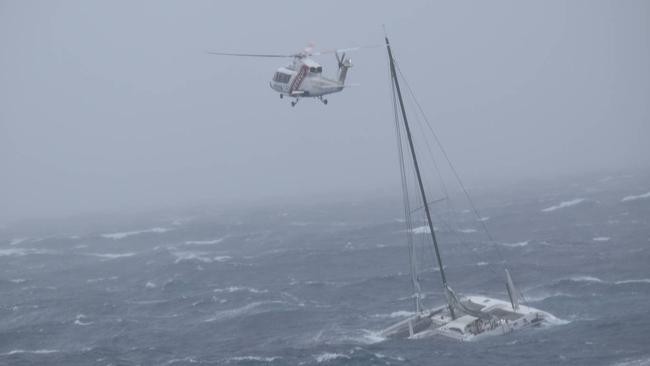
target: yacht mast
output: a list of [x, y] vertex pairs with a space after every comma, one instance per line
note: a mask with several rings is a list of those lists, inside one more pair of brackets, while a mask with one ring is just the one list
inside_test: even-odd
[[426, 195], [421, 176], [410, 129], [397, 76], [393, 57], [389, 41], [386, 35], [385, 40], [389, 58], [391, 74], [394, 86], [397, 92], [399, 103], [411, 154], [418, 182], [420, 192], [432, 240], [441, 277], [443, 290], [445, 293], [452, 318], [455, 318], [455, 314], [450, 295], [440, 253], [437, 242]]

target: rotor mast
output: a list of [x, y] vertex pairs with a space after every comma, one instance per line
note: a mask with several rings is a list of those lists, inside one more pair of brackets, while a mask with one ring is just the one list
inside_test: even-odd
[[450, 296], [454, 296], [450, 292], [448, 286], [436, 237], [426, 194], [422, 180], [417, 158], [407, 117], [397, 75], [394, 61], [388, 37], [386, 35], [385, 41], [389, 58], [390, 68], [392, 81], [397, 93], [399, 104], [412, 158], [415, 170], [419, 188], [429, 228], [440, 273], [443, 290], [444, 290], [452, 318], [455, 319], [455, 313]]

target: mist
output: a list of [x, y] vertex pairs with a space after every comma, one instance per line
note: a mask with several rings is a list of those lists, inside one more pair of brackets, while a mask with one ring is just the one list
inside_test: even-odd
[[[289, 61], [216, 57], [205, 51], [279, 53], [294, 53], [312, 42], [323, 49], [382, 44], [384, 24], [400, 67], [461, 175], [469, 185], [500, 184], [593, 172], [646, 170], [650, 165], [650, 21], [650, 5], [647, 1], [459, 2], [413, 1], [398, 5], [392, 1], [332, 2], [88, 1], [0, 1], [0, 208], [0, 221], [39, 217], [57, 217], [87, 212], [133, 210], [206, 201], [229, 203], [352, 195], [369, 192], [398, 194], [399, 182], [386, 51], [381, 47], [352, 53], [353, 66], [347, 80], [361, 85], [330, 96], [328, 106], [305, 98], [294, 109], [267, 85], [275, 70]], [[329, 76], [337, 71], [334, 56], [317, 57]]]

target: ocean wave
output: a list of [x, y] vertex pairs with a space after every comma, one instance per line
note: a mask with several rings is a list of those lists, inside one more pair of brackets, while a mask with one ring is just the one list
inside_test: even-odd
[[637, 200], [650, 198], [650, 192], [646, 192], [648, 193], [637, 195], [632, 195], [624, 197], [621, 200], [621, 202], [627, 202]]
[[101, 238], [102, 237], [115, 240], [125, 239], [124, 238], [136, 235], [147, 233], [163, 233], [174, 230], [170, 228], [155, 227], [155, 228], [141, 230], [124, 232], [120, 232], [104, 234], [101, 234]]
[[338, 359], [350, 359], [350, 356], [344, 355], [346, 354], [334, 353], [326, 352], [318, 355], [313, 356], [315, 360], [319, 363], [326, 362]]
[[579, 198], [568, 201], [564, 201], [557, 205], [552, 206], [545, 208], [540, 211], [544, 212], [551, 212], [560, 209], [568, 207], [574, 206], [581, 203], [586, 200], [583, 198]]
[[0, 353], [0, 355], [5, 355], [26, 354], [49, 354], [62, 352], [59, 350], [44, 349], [36, 350], [30, 350], [17, 349], [4, 353]]
[[480, 262], [475, 263], [476, 266], [485, 266], [489, 264], [490, 263], [482, 261]]
[[74, 322], [75, 325], [86, 326], [92, 324], [94, 323], [92, 322], [85, 322], [82, 320], [88, 318], [83, 314], [78, 314]]
[[650, 278], [634, 279], [630, 279], [614, 281], [606, 281], [596, 277], [590, 276], [574, 276], [572, 277], [561, 279], [574, 282], [586, 282], [604, 284], [615, 285], [638, 284], [650, 284]]
[[608, 237], [595, 237], [591, 240], [599, 242], [605, 242], [610, 240], [612, 238]]
[[[414, 234], [430, 234], [430, 229], [428, 225], [423, 225], [425, 226], [421, 226], [411, 229], [411, 232]], [[434, 230], [436, 231], [440, 230], [436, 227], [434, 227]]]
[[263, 356], [238, 356], [236, 357], [231, 357], [226, 359], [225, 361], [228, 362], [253, 361], [251, 362], [273, 362], [277, 360], [282, 358], [279, 356], [261, 357]]
[[468, 228], [464, 229], [458, 229], [457, 231], [461, 233], [474, 233], [478, 230], [476, 230], [472, 228]]
[[227, 293], [239, 292], [244, 291], [257, 294], [264, 293], [268, 293], [268, 290], [260, 290], [255, 288], [243, 286], [229, 286], [231, 287], [223, 288], [218, 288], [213, 290], [213, 292], [229, 292]]
[[114, 259], [130, 257], [134, 256], [138, 253], [132, 252], [126, 252], [124, 253], [87, 253], [87, 255], [107, 259]]
[[572, 298], [576, 296], [560, 292], [555, 292], [553, 293], [543, 293], [535, 295], [526, 294], [525, 300], [528, 302], [540, 302], [551, 298], [560, 297], [565, 297]]
[[212, 245], [217, 244], [221, 242], [226, 238], [224, 237], [225, 238], [220, 238], [212, 240], [201, 240], [185, 241], [185, 244], [188, 245]]
[[[170, 252], [176, 258], [174, 263], [179, 263], [183, 261], [197, 261], [205, 263], [212, 263], [215, 259], [210, 256], [209, 257], [210, 253], [203, 252], [183, 251]], [[215, 257], [217, 258], [221, 258], [223, 261], [223, 257]]]
[[375, 331], [364, 329], [360, 330], [338, 336], [336, 338], [337, 343], [342, 341], [346, 343], [354, 343], [368, 345], [377, 343], [382, 342], [387, 339], [381, 335], [379, 331]]
[[9, 248], [7, 249], [0, 249], [0, 257], [3, 256], [14, 256], [18, 257], [23, 256], [34, 254], [48, 254], [53, 253], [50, 251], [41, 249], [27, 248]]
[[529, 243], [529, 241], [527, 240], [525, 241], [518, 242], [512, 243], [500, 243], [500, 245], [507, 247], [513, 248], [518, 247], [523, 247], [528, 245]]
[[243, 315], [247, 315], [256, 312], [258, 308], [266, 305], [275, 304], [288, 304], [285, 302], [275, 300], [277, 301], [263, 301], [253, 302], [238, 308], [230, 309], [216, 312], [215, 315], [205, 320], [205, 322], [211, 322], [225, 320], [235, 318]]
[[611, 365], [614, 366], [650, 366], [650, 358], [646, 358], [644, 359], [635, 359], [631, 360], [629, 359], [617, 362], [617, 363]]
[[415, 313], [410, 311], [400, 310], [402, 311], [396, 311], [389, 314], [377, 314], [373, 315], [373, 317], [382, 318], [404, 318], [409, 317], [415, 315]]
[[20, 244], [20, 243], [24, 242], [30, 238], [24, 237], [20, 238], [15, 238], [11, 240], [9, 244], [13, 246], [16, 245]]
[[86, 282], [89, 283], [93, 283], [112, 280], [116, 280], [120, 277], [116, 276], [114, 276], [110, 277], [98, 278], [87, 279]]

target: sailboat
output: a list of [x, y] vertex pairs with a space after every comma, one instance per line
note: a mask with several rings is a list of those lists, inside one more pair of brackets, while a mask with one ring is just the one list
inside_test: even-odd
[[[549, 313], [523, 304], [520, 300], [520, 293], [516, 288], [509, 271], [505, 268], [505, 284], [509, 300], [501, 300], [483, 296], [459, 296], [451, 287], [447, 279], [431, 214], [430, 205], [426, 193], [407, 115], [396, 69], [396, 64], [387, 35], [385, 41], [388, 54], [398, 137], [402, 128], [405, 132], [410, 158], [417, 180], [418, 194], [422, 204], [430, 237], [434, 252], [442, 289], [445, 295], [446, 304], [426, 310], [422, 304], [422, 297], [417, 270], [411, 264], [411, 276], [414, 292], [415, 314], [382, 330], [380, 334], [387, 338], [408, 338], [415, 339], [436, 336], [441, 336], [462, 341], [470, 341], [493, 335], [503, 335], [519, 329], [539, 326], [558, 319]], [[402, 180], [403, 194], [407, 191], [405, 180], [403, 151], [400, 144], [400, 161], [402, 172]], [[404, 197], [406, 215], [411, 211], [408, 205], [408, 196]], [[412, 241], [409, 246], [412, 264], [414, 252]], [[401, 115], [401, 127], [399, 121]]]

